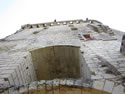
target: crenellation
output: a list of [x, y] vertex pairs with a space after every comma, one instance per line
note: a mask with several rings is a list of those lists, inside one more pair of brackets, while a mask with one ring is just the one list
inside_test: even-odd
[[53, 26], [57, 26], [62, 25], [73, 24], [77, 24], [84, 23], [84, 21], [82, 20], [72, 20], [68, 21], [64, 21], [52, 22], [45, 23], [35, 24], [30, 24], [24, 25], [20, 28], [24, 30], [25, 29], [39, 28]]

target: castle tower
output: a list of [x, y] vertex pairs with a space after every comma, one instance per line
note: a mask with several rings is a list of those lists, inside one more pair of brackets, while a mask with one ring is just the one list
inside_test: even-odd
[[[5, 38], [0, 40], [0, 93], [3, 94], [63, 94], [73, 94], [71, 93], [78, 94], [125, 94], [125, 67], [124, 44], [124, 33], [116, 30], [112, 29], [98, 21], [89, 19], [85, 21], [80, 19], [78, 20], [61, 21], [47, 22], [48, 23], [29, 24], [23, 25], [18, 31], [11, 35]], [[122, 40], [122, 46], [120, 45]], [[121, 39], [123, 35], [123, 39]]]

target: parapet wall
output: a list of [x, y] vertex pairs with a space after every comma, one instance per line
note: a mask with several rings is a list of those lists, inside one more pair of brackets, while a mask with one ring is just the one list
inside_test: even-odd
[[81, 20], [74, 20], [64, 21], [50, 22], [45, 23], [33, 24], [27, 24], [22, 26], [21, 29], [26, 29], [39, 28], [43, 27], [56, 26], [62, 25], [73, 24], [78, 24], [86, 22], [84, 21], [80, 19]]

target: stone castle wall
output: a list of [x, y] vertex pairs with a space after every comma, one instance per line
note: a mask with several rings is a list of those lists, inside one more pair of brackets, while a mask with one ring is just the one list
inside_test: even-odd
[[29, 83], [35, 80], [36, 80], [36, 78], [33, 65], [32, 60], [30, 53], [22, 52], [18, 52], [20, 53], [9, 54], [11, 55], [7, 54], [0, 55], [0, 86], [4, 85], [7, 86], [19, 86], [23, 85], [27, 83]]

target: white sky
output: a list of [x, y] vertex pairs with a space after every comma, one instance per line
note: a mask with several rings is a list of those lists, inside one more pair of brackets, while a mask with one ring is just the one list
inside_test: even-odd
[[20, 29], [21, 25], [26, 24], [34, 23], [38, 23], [54, 21], [54, 19], [61, 20], [84, 19], [83, 20], [86, 18], [95, 19], [100, 21], [105, 24], [110, 26], [112, 28], [117, 29], [123, 31], [125, 31], [125, 0], [0, 0], [0, 38], [2, 38], [15, 32], [15, 31]]

